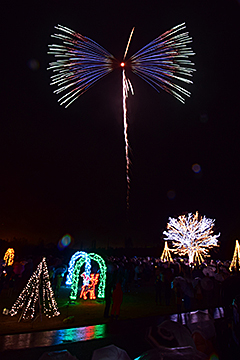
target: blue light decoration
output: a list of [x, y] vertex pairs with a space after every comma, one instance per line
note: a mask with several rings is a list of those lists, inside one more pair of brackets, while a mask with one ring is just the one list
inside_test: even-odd
[[91, 266], [91, 261], [86, 252], [80, 251], [81, 252], [77, 251], [71, 258], [69, 264], [68, 272], [65, 284], [71, 286], [72, 284], [72, 279], [74, 267], [76, 262], [79, 258], [82, 259], [81, 262], [81, 267], [85, 262], [85, 273], [90, 276]]
[[66, 284], [70, 286], [70, 281], [71, 283], [70, 300], [76, 300], [77, 298], [79, 279], [81, 268], [85, 262], [85, 275], [90, 278], [91, 268], [91, 260], [97, 262], [99, 266], [100, 275], [99, 276], [99, 283], [97, 297], [101, 299], [105, 298], [105, 293], [106, 277], [107, 267], [104, 260], [100, 255], [94, 253], [76, 252], [72, 257], [69, 263], [69, 269]]

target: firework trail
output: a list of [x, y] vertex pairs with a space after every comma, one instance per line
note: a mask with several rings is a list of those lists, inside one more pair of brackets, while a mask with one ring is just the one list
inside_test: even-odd
[[128, 51], [131, 40], [135, 27], [134, 26], [130, 34], [128, 42], [126, 48], [123, 59], [124, 62]]
[[126, 76], [125, 67], [125, 63], [124, 63], [129, 47], [133, 33], [133, 32], [135, 28], [133, 27], [132, 31], [131, 31], [124, 55], [123, 60], [120, 65], [123, 69], [122, 72], [122, 76], [123, 106], [123, 119], [124, 131], [125, 147], [126, 169], [127, 192], [126, 198], [127, 208], [128, 209], [129, 209], [129, 205], [130, 185], [130, 173], [129, 175], [130, 167], [129, 150], [128, 131], [127, 110], [127, 100], [129, 92], [130, 89], [133, 96], [134, 94], [132, 85], [130, 81]]
[[125, 146], [126, 166], [127, 192], [127, 209], [129, 205], [130, 179], [129, 173], [130, 167], [128, 134], [127, 109], [127, 98], [130, 90], [133, 95], [133, 89], [130, 81], [126, 75], [126, 69], [128, 69], [144, 80], [158, 91], [161, 89], [169, 93], [182, 102], [186, 102], [184, 96], [190, 96], [190, 92], [178, 85], [178, 82], [193, 83], [189, 78], [195, 70], [191, 67], [194, 65], [188, 58], [194, 54], [191, 48], [187, 47], [187, 44], [192, 42], [188, 32], [179, 33], [186, 28], [185, 23], [174, 27], [170, 30], [161, 35], [144, 47], [131, 57], [125, 61], [134, 30], [132, 29], [126, 48], [122, 62], [117, 61], [114, 56], [94, 41], [68, 28], [59, 25], [54, 27], [62, 33], [51, 35], [62, 43], [49, 45], [49, 50], [48, 54], [54, 55], [57, 60], [49, 64], [49, 69], [56, 73], [51, 78], [52, 80], [51, 85], [56, 85], [59, 87], [53, 92], [57, 94], [64, 93], [59, 99], [60, 105], [64, 104], [66, 108], [80, 96], [89, 89], [99, 80], [115, 69], [121, 67], [122, 71], [123, 117]]
[[125, 71], [123, 68], [122, 75], [122, 80], [123, 100], [123, 118], [124, 130], [125, 148], [126, 166], [126, 170], [127, 190], [127, 194], [126, 199], [127, 205], [127, 209], [129, 208], [129, 204], [130, 184], [130, 177], [129, 173], [130, 169], [129, 148], [128, 133], [127, 108], [127, 100], [129, 92], [130, 89], [133, 96], [134, 94], [133, 89], [130, 81], [126, 76]]

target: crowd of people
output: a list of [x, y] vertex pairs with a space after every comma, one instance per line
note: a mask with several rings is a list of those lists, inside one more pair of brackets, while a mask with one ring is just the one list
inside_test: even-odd
[[[150, 307], [155, 302], [157, 308], [161, 314], [177, 314], [178, 324], [183, 323], [183, 319], [191, 325], [190, 319], [192, 315], [192, 311], [208, 309], [208, 313], [212, 319], [213, 313], [217, 307], [223, 320], [230, 319], [225, 327], [226, 337], [224, 332], [221, 339], [234, 339], [235, 344], [240, 345], [240, 273], [238, 268], [229, 270], [230, 266], [230, 261], [213, 260], [208, 258], [201, 264], [189, 264], [188, 259], [176, 258], [171, 261], [163, 261], [159, 258], [149, 257], [104, 256], [107, 268], [103, 317], [115, 321], [121, 318], [121, 307], [124, 300], [125, 294], [145, 293], [150, 290], [152, 296], [149, 302]], [[22, 291], [41, 260], [41, 257], [16, 258], [12, 265], [7, 265], [0, 259], [0, 301], [2, 296], [9, 300], [9, 307]], [[49, 279], [57, 301], [66, 293], [67, 288], [65, 284], [68, 268], [69, 259], [48, 256], [47, 260]], [[201, 336], [200, 332], [194, 332], [193, 338], [199, 349], [209, 355], [214, 347], [215, 331], [212, 341]], [[96, 273], [101, 272], [96, 262], [92, 267], [92, 272]], [[227, 336], [228, 324], [232, 324], [232, 335]], [[79, 295], [81, 291], [82, 277], [79, 276]], [[65, 289], [61, 294], [61, 287]]]
[[[195, 264], [189, 265], [187, 259], [176, 258], [171, 262], [164, 262], [157, 258], [143, 257], [136, 257], [130, 258], [124, 257], [120, 258], [116, 257], [108, 257], [107, 262], [107, 278], [106, 297], [109, 297], [116, 284], [120, 283], [123, 293], [129, 292], [134, 288], [139, 287], [148, 282], [154, 283], [156, 305], [162, 305], [167, 306], [175, 304], [178, 313], [184, 312], [188, 312], [194, 309], [208, 309], [210, 313], [216, 308], [224, 307], [226, 314], [230, 311], [230, 307], [234, 298], [240, 291], [240, 279], [239, 272], [233, 269], [229, 270], [230, 261], [221, 262], [220, 260], [205, 260], [201, 265]], [[105, 302], [109, 303], [108, 298]]]
[[[223, 306], [227, 314], [234, 298], [240, 291], [239, 271], [229, 270], [230, 261], [221, 262], [208, 259], [200, 265], [189, 265], [186, 259], [177, 258], [170, 262], [166, 262], [162, 261], [158, 258], [148, 257], [119, 257], [109, 256], [105, 258], [107, 266], [107, 270], [105, 294], [105, 308], [104, 317], [112, 316], [118, 319], [120, 312], [120, 308], [123, 298], [124, 293], [130, 292], [137, 288], [149, 283], [154, 286], [154, 294], [156, 305], [160, 305], [169, 306], [175, 304], [178, 313], [187, 312], [193, 309], [209, 309], [210, 313], [215, 308]], [[10, 266], [5, 266], [4, 261], [0, 261], [0, 296], [3, 288], [7, 289], [8, 296], [11, 297], [13, 292], [18, 293], [22, 290], [36, 267], [39, 259], [30, 258], [26, 259], [15, 259], [14, 263]], [[59, 295], [60, 287], [65, 284], [65, 278], [67, 274], [67, 260], [56, 258], [50, 256], [48, 260], [49, 274], [53, 289], [57, 298]]]
[[[156, 258], [144, 257], [125, 258], [109, 257], [107, 261], [107, 275], [106, 302], [104, 316], [109, 317], [110, 306], [112, 297], [112, 306], [111, 317], [119, 317], [123, 293], [134, 291], [139, 287], [144, 287], [148, 283], [154, 284], [155, 294], [154, 293], [156, 306], [164, 306], [165, 314], [177, 311], [177, 320], [179, 324], [183, 324], [183, 318], [185, 323], [189, 328], [195, 324], [191, 324], [193, 311], [200, 310], [208, 310], [208, 321], [203, 323], [200, 321], [197, 326], [197, 330], [193, 330], [192, 336], [197, 349], [209, 356], [215, 351], [216, 343], [216, 332], [214, 328], [213, 317], [214, 312], [218, 309], [218, 314], [222, 319], [224, 324], [221, 330], [218, 341], [221, 343], [222, 339], [227, 343], [226, 348], [240, 345], [240, 274], [238, 270], [233, 268], [229, 271], [230, 261], [223, 262], [219, 261], [207, 260], [200, 265], [188, 263], [187, 259], [175, 259], [171, 262], [165, 262]], [[198, 316], [206, 317], [206, 312], [198, 312]], [[213, 329], [209, 336], [207, 336], [209, 329]], [[203, 326], [204, 330], [198, 330]], [[221, 344], [217, 346], [221, 349]], [[172, 325], [171, 320], [168, 324]], [[119, 309], [114, 313], [116, 308]]]

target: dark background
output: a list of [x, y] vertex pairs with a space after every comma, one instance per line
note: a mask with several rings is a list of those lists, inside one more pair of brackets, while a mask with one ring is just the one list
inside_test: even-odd
[[[94, 241], [97, 246], [122, 246], [126, 243], [135, 246], [157, 246], [162, 240], [162, 233], [166, 226], [169, 216], [176, 217], [184, 213], [198, 210], [200, 214], [215, 219], [215, 232], [221, 232], [220, 256], [231, 257], [236, 238], [240, 238], [239, 137], [240, 132], [239, 115], [239, 53], [240, 5], [237, 0], [135, 1], [65, 1], [61, 0], [36, 1], [6, 2], [2, 5], [1, 89], [0, 168], [0, 239], [26, 238], [31, 242], [43, 241], [56, 243], [64, 234], [69, 233], [77, 243], [87, 246]], [[184, 21], [193, 40], [192, 47], [196, 55], [191, 58], [197, 70], [193, 78], [194, 84], [186, 87], [193, 94], [184, 105], [162, 90], [159, 94], [147, 84], [132, 73], [128, 73], [136, 94], [129, 99], [129, 139], [132, 150], [130, 209], [126, 215], [126, 199], [125, 158], [122, 115], [121, 71], [117, 69], [99, 82], [67, 109], [59, 106], [53, 87], [49, 85], [52, 72], [46, 70], [53, 57], [47, 54], [47, 45], [57, 41], [50, 37], [58, 23], [89, 37], [100, 44], [118, 59], [122, 59], [131, 28], [136, 26], [128, 54], [130, 56], [163, 32]], [[201, 165], [201, 172], [197, 174], [191, 169], [194, 163]], [[170, 189], [174, 196], [169, 196]]]

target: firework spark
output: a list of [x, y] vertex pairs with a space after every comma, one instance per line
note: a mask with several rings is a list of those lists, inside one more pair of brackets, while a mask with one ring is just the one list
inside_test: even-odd
[[53, 92], [57, 94], [64, 92], [66, 93], [59, 99], [60, 105], [65, 104], [66, 108], [74, 101], [91, 87], [99, 80], [113, 70], [114, 57], [102, 47], [92, 40], [58, 24], [55, 28], [67, 34], [55, 34], [51, 37], [59, 39], [63, 42], [63, 45], [53, 44], [49, 46], [50, 50], [48, 53], [54, 55], [58, 60], [49, 64], [50, 65], [50, 69], [58, 73], [50, 78], [52, 79], [51, 85], [58, 85], [58, 89]]
[[127, 189], [127, 207], [129, 207], [130, 177], [129, 175], [130, 169], [127, 112], [127, 98], [130, 90], [133, 95], [133, 88], [129, 79], [127, 78], [125, 69], [127, 68], [151, 85], [156, 90], [162, 89], [171, 94], [180, 101], [184, 103], [184, 96], [190, 96], [190, 92], [178, 85], [178, 82], [193, 83], [190, 79], [194, 70], [191, 66], [195, 65], [188, 58], [194, 54], [192, 50], [186, 45], [193, 41], [189, 36], [188, 32], [178, 33], [186, 28], [185, 23], [174, 27], [157, 38], [144, 47], [131, 57], [125, 61], [133, 34], [135, 27], [131, 31], [122, 62], [117, 61], [114, 56], [94, 41], [70, 29], [60, 25], [54, 27], [61, 32], [51, 36], [59, 40], [63, 43], [49, 45], [49, 50], [48, 54], [54, 55], [57, 60], [50, 63], [49, 69], [56, 73], [51, 78], [52, 80], [51, 85], [56, 85], [59, 87], [53, 92], [57, 94], [64, 93], [59, 99], [60, 105], [64, 104], [66, 108], [79, 97], [89, 89], [99, 80], [118, 67], [122, 68], [123, 118], [125, 145], [126, 169]]
[[135, 27], [133, 27], [131, 32], [129, 38], [125, 51], [123, 59], [124, 62], [129, 48], [129, 47], [133, 34]]
[[158, 37], [140, 50], [129, 59], [132, 72], [139, 76], [157, 90], [162, 89], [171, 94], [184, 104], [185, 100], [183, 95], [189, 97], [191, 93], [172, 81], [181, 81], [191, 85], [192, 81], [188, 77], [192, 77], [192, 72], [196, 70], [190, 67], [194, 65], [187, 57], [194, 55], [193, 51], [185, 45], [193, 41], [191, 37], [190, 39], [188, 32], [176, 34], [186, 28], [185, 23], [183, 23], [174, 27], [170, 30]]

